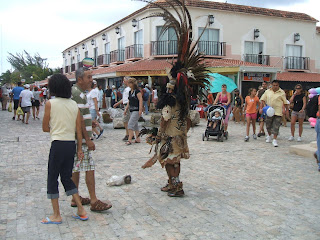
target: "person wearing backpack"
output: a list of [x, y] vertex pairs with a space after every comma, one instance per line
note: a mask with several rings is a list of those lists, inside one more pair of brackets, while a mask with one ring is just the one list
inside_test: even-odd
[[149, 111], [148, 113], [148, 108], [150, 96], [150, 91], [148, 87], [148, 84], [146, 84], [145, 87], [142, 92], [143, 94], [143, 104], [146, 116], [147, 114], [148, 116]]

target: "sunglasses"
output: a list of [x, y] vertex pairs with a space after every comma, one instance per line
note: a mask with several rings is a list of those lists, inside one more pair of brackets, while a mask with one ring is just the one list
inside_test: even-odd
[[299, 90], [303, 88], [301, 88], [296, 88], [296, 90]]

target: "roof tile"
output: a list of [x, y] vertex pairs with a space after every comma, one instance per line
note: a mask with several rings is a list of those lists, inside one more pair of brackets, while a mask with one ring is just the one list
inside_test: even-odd
[[320, 74], [318, 73], [310, 73], [292, 72], [284, 72], [282, 73], [278, 73], [277, 76], [277, 80], [282, 81], [287, 81], [304, 82], [318, 82], [320, 86]]

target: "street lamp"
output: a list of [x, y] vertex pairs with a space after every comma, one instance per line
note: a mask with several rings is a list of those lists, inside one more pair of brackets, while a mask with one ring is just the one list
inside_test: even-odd
[[213, 24], [214, 22], [214, 16], [213, 15], [209, 15], [208, 17], [208, 21], [209, 25]]
[[69, 49], [68, 53], [69, 57], [71, 55], [71, 51]]
[[106, 34], [104, 34], [106, 33], [102, 34], [102, 40], [106, 40]]
[[77, 46], [74, 51], [77, 52], [78, 51]]
[[63, 55], [63, 58], [65, 58], [65, 53], [61, 54]]
[[85, 49], [86, 45], [83, 43], [82, 45], [82, 49]]
[[258, 29], [254, 29], [254, 39], [259, 38], [260, 34], [260, 30]]
[[120, 33], [120, 29], [121, 28], [117, 27], [115, 29], [116, 34], [119, 34]]
[[95, 45], [95, 40], [93, 38], [91, 41], [91, 45]]
[[132, 26], [135, 27], [137, 26], [138, 22], [136, 19], [133, 19], [132, 22]]
[[294, 36], [294, 42], [296, 42], [300, 40], [300, 34], [299, 33], [295, 33]]

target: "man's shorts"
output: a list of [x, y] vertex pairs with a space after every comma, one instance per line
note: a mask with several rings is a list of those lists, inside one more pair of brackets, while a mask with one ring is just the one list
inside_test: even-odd
[[[91, 155], [91, 151], [89, 151], [87, 145], [83, 144], [82, 146], [82, 150], [84, 154], [84, 157], [82, 161], [80, 162], [78, 159], [77, 152], [75, 155], [74, 165], [73, 169], [73, 173], [78, 172], [88, 171], [92, 171], [95, 170], [95, 166], [94, 161]], [[76, 165], [80, 164], [79, 165], [79, 166]]]
[[292, 111], [291, 116], [295, 116], [299, 119], [304, 119], [305, 117], [305, 111], [301, 113], [296, 111]]
[[[125, 114], [123, 114], [123, 119], [122, 119], [124, 123], [125, 123], [129, 122], [130, 116], [130, 111], [129, 111]], [[125, 107], [126, 109], [126, 104]]]
[[17, 110], [19, 103], [19, 99], [17, 100], [14, 99], [13, 102], [14, 100], [14, 110]]
[[278, 135], [279, 133], [279, 129], [281, 125], [282, 120], [282, 116], [278, 116], [274, 115], [273, 117], [266, 117], [265, 123], [266, 121], [266, 127], [268, 131], [269, 132], [270, 132], [275, 135]]
[[32, 107], [29, 106], [27, 107], [21, 107], [24, 113], [26, 113], [30, 112], [30, 108]]

